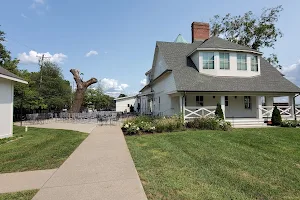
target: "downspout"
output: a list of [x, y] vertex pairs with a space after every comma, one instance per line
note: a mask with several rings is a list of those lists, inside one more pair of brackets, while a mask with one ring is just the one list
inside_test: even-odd
[[183, 112], [181, 112], [183, 116], [183, 124], [185, 121], [185, 111], [184, 113], [185, 106], [185, 102], [186, 104], [185, 99], [186, 93], [184, 90], [184, 95], [182, 97], [182, 102], [181, 100], [182, 104], [182, 110], [181, 111]]
[[294, 117], [295, 121], [297, 121], [296, 108], [296, 102], [295, 104], [296, 100], [295, 102], [296, 96], [297, 98], [300, 94], [299, 92], [298, 94], [296, 94], [293, 98], [293, 103]]

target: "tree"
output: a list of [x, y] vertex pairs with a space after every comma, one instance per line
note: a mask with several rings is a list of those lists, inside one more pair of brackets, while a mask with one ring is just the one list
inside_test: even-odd
[[35, 80], [37, 89], [38, 89], [40, 96], [43, 98], [46, 105], [49, 110], [54, 110], [58, 111], [70, 106], [71, 97], [72, 91], [69, 81], [65, 80], [60, 69], [57, 64], [49, 62], [45, 62], [43, 65], [41, 72], [37, 75], [39, 79], [41, 75], [40, 73], [44, 74], [43, 75], [43, 79], [41, 83], [40, 84], [40, 79]]
[[96, 78], [92, 78], [89, 80], [85, 82], [84, 82], [80, 76], [80, 74], [79, 70], [73, 69], [70, 70], [70, 71], [73, 75], [73, 77], [75, 81], [77, 86], [75, 94], [74, 102], [73, 102], [71, 110], [72, 113], [77, 113], [79, 112], [83, 102], [85, 93], [88, 87], [93, 84], [98, 82]]
[[115, 107], [114, 98], [104, 94], [102, 89], [99, 84], [99, 86], [95, 88], [88, 88], [85, 94], [84, 99], [83, 106], [86, 107], [92, 106], [94, 108], [98, 110], [110, 110], [114, 108]]
[[122, 93], [117, 97], [119, 98], [126, 97], [128, 96]]
[[271, 122], [272, 120], [272, 125], [278, 126], [276, 125], [281, 125], [282, 119], [280, 113], [280, 112], [277, 107], [278, 106], [275, 106], [272, 113], [272, 117]]
[[215, 116], [219, 119], [220, 119], [224, 120], [224, 116], [223, 111], [221, 107], [220, 103], [218, 103], [215, 111]]
[[[280, 29], [276, 28], [276, 23], [278, 20], [280, 13], [283, 9], [281, 5], [271, 8], [263, 9], [262, 14], [258, 17], [254, 15], [251, 11], [247, 12], [242, 16], [231, 16], [231, 14], [228, 14], [223, 17], [216, 15], [211, 20], [211, 25], [212, 29], [211, 34], [217, 36], [221, 35], [225, 39], [238, 44], [247, 46], [255, 50], [260, 50], [261, 48], [268, 47], [274, 48], [274, 45], [278, 38], [281, 38], [283, 35]], [[278, 59], [274, 53], [268, 60], [273, 64], [278, 65]]]

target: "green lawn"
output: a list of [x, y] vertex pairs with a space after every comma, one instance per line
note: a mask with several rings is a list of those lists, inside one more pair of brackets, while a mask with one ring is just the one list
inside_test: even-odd
[[300, 129], [292, 128], [265, 128], [261, 129], [236, 129], [230, 132], [218, 131], [190, 131], [174, 133], [137, 136], [127, 136], [126, 139], [140, 177], [149, 200], [156, 200], [165, 199], [165, 200], [206, 199], [300, 199]]
[[25, 132], [23, 127], [14, 126], [14, 136], [17, 136], [16, 140], [12, 140], [7, 143], [0, 144], [0, 173], [16, 172], [23, 171], [33, 170], [50, 169], [59, 167], [68, 157], [75, 149], [87, 136], [87, 134], [79, 132], [66, 130], [49, 129], [33, 128], [29, 127], [27, 132]]
[[8, 193], [0, 194], [0, 200], [31, 200], [38, 191], [39, 190], [26, 190], [28, 191], [24, 191], [12, 193]]

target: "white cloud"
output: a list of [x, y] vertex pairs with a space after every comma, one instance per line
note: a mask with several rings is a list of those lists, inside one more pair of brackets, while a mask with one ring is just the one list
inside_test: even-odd
[[88, 54], [87, 52], [85, 56], [88, 57], [92, 56], [93, 55], [98, 55], [98, 52], [94, 50], [89, 51]]
[[144, 86], [147, 84], [147, 81], [145, 77], [144, 79], [140, 81], [140, 83], [143, 87]]
[[26, 19], [29, 18], [24, 14], [22, 12], [21, 16]]
[[39, 60], [40, 57], [44, 54], [45, 58], [45, 60], [52, 62], [59, 63], [59, 64], [63, 63], [64, 60], [68, 58], [67, 57], [66, 55], [62, 53], [58, 53], [54, 54], [53, 55], [48, 52], [44, 53], [38, 53], [38, 52], [31, 50], [28, 54], [25, 52], [18, 54], [18, 58], [22, 64], [37, 64]]
[[48, 12], [50, 8], [50, 7], [45, 0], [33, 0], [32, 4], [28, 7], [30, 8], [34, 10], [35, 10], [36, 14], [41, 15], [45, 14], [47, 10]]
[[283, 66], [281, 70], [280, 71], [285, 75], [285, 79], [286, 78], [292, 82], [297, 85], [300, 85], [300, 59], [297, 63], [287, 66]]
[[104, 92], [109, 95], [115, 97], [117, 97], [120, 93], [124, 93], [125, 89], [129, 87], [129, 85], [124, 83], [119, 84], [118, 80], [106, 78], [105, 78], [101, 80], [100, 83]]

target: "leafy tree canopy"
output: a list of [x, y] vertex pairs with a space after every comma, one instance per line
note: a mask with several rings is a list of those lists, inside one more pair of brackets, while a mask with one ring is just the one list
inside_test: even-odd
[[[280, 4], [279, 6], [271, 8], [267, 8], [263, 9], [260, 16], [255, 16], [252, 11], [247, 12], [243, 15], [233, 16], [229, 13], [223, 17], [216, 15], [211, 20], [211, 25], [212, 29], [211, 34], [217, 36], [221, 36], [226, 39], [237, 44], [244, 45], [256, 50], [260, 50], [262, 48], [273, 48], [276, 41], [283, 36], [282, 31], [275, 26], [278, 20], [280, 15], [279, 15], [283, 8]], [[267, 60], [274, 65], [278, 65], [278, 60], [276, 55], [272, 54]]]

